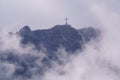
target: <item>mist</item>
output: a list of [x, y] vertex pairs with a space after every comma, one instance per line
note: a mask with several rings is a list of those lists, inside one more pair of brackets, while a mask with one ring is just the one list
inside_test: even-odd
[[[101, 22], [98, 17], [99, 16], [94, 13], [96, 12], [93, 12], [92, 8], [95, 8], [96, 6], [107, 7], [107, 10], [109, 10], [114, 13], [119, 14], [120, 12], [119, 8], [119, 4], [118, 4], [120, 1], [118, 0], [109, 0], [111, 1], [105, 0], [100, 0], [102, 1], [96, 0], [73, 0], [75, 1], [69, 0], [71, 1], [67, 0], [66, 1], [62, 0], [58, 1], [54, 0], [43, 0], [45, 1], [39, 0], [19, 0], [10, 0], [12, 1], [6, 0], [0, 0], [0, 19], [1, 23], [0, 25], [1, 31], [14, 31], [14, 32], [19, 29], [21, 28], [19, 27], [26, 25], [30, 25], [32, 29], [45, 29], [50, 28], [57, 24], [63, 24], [65, 23], [65, 19], [67, 16], [69, 20], [69, 24], [73, 25], [75, 28], [88, 27], [86, 26], [102, 27]], [[99, 12], [99, 9], [98, 10]]]
[[[1, 37], [0, 44], [0, 55], [6, 59], [4, 61], [2, 59], [0, 60], [0, 78], [1, 80], [119, 80], [120, 79], [120, 63], [119, 60], [120, 60], [119, 56], [120, 57], [119, 51], [120, 52], [120, 36], [119, 35], [120, 34], [120, 23], [119, 22], [120, 21], [119, 7], [117, 3], [119, 3], [119, 1], [118, 0], [114, 0], [114, 3], [113, 0], [110, 1], [104, 0], [98, 2], [98, 0], [91, 0], [90, 2], [89, 0], [85, 0], [85, 1], [77, 1], [77, 0], [75, 0], [75, 4], [78, 3], [78, 6], [80, 2], [82, 4], [83, 3], [82, 7], [84, 7], [85, 9], [83, 9], [83, 14], [81, 12], [82, 12], [82, 9], [77, 12], [77, 10], [75, 10], [74, 14], [75, 16], [73, 16], [72, 12], [70, 11], [77, 7], [72, 8], [70, 8], [71, 10], [66, 11], [66, 12], [62, 13], [61, 15], [60, 13], [57, 13], [55, 15], [60, 17], [55, 18], [52, 21], [49, 20], [54, 16], [50, 17], [51, 15], [47, 15], [46, 13], [44, 16], [47, 15], [47, 17], [43, 17], [42, 20], [40, 20], [41, 16], [39, 16], [39, 19], [35, 17], [35, 19], [34, 19], [34, 16], [30, 19], [30, 22], [28, 17], [31, 17], [29, 15], [23, 20], [24, 18], [23, 19], [17, 18], [16, 17], [14, 18], [13, 22], [8, 23], [9, 21], [6, 21], [7, 18], [3, 18], [1, 26], [4, 26], [4, 27], [1, 27], [3, 33], [2, 33], [2, 37]], [[73, 28], [75, 26], [75, 28], [79, 28], [93, 25], [93, 27], [96, 27], [99, 28], [101, 30], [101, 36], [100, 37], [99, 40], [93, 40], [86, 44], [84, 50], [82, 52], [79, 50], [75, 52], [75, 55], [68, 55], [69, 53], [65, 51], [64, 47], [60, 47], [56, 53], [58, 56], [61, 62], [62, 61], [62, 65], [58, 63], [57, 61], [50, 61], [51, 66], [52, 65], [52, 67], [50, 69], [48, 69], [49, 68], [44, 66], [41, 61], [44, 57], [46, 57], [46, 51], [45, 48], [43, 47], [41, 51], [37, 51], [35, 48], [34, 45], [31, 44], [29, 44], [25, 46], [20, 43], [21, 40], [21, 37], [19, 36], [14, 35], [14, 36], [11, 37], [10, 35], [3, 35], [12, 30], [15, 31], [14, 28], [16, 28], [16, 26], [20, 26], [25, 24], [30, 24], [31, 26], [38, 26], [38, 25], [43, 26], [48, 26], [48, 27], [32, 27], [32, 29], [42, 28], [49, 28], [49, 24], [52, 26], [56, 23], [62, 23], [61, 18], [62, 17], [62, 19], [67, 16], [65, 16], [69, 14], [70, 17], [72, 16], [72, 20], [70, 22], [73, 24]], [[18, 66], [16, 62], [12, 63], [12, 62], [7, 60], [7, 55], [14, 55], [19, 59], [17, 59], [21, 63], [21, 62], [29, 62], [29, 57], [30, 59], [33, 59], [32, 64], [31, 65], [34, 65], [34, 67], [31, 68], [31, 67], [29, 68], [29, 72], [25, 74], [26, 75], [29, 76], [29, 74], [28, 73], [30, 73], [30, 78], [25, 78], [25, 77], [17, 76], [14, 73], [16, 69], [19, 69], [20, 68], [19, 65]], [[44, 66], [45, 73], [41, 75], [41, 73], [39, 73], [41, 67]], [[34, 7], [33, 10], [35, 9], [36, 10], [35, 13], [31, 14], [30, 15], [34, 15], [38, 16], [40, 12], [36, 13], [37, 10], [35, 8], [37, 7]], [[18, 3], [21, 2], [21, 3], [24, 2], [25, 4], [28, 2], [27, 0], [25, 2], [24, 1], [18, 1]], [[34, 1], [31, 1], [31, 3], [28, 3], [32, 5]], [[58, 9], [57, 10], [55, 10], [56, 8], [53, 7], [52, 9], [54, 8], [54, 10], [57, 12]], [[46, 4], [47, 1], [43, 3], [47, 5], [50, 3]], [[48, 11], [41, 11], [47, 13]], [[15, 52], [12, 54], [8, 52]], [[61, 11], [60, 12], [62, 12], [64, 10], [60, 9]], [[48, 8], [47, 6], [45, 10], [47, 10]], [[21, 12], [27, 12], [22, 10]], [[16, 16], [20, 15], [20, 14], [16, 14]], [[63, 7], [68, 9], [67, 7]], [[50, 14], [52, 14], [52, 10]], [[1, 0], [3, 3], [4, 1]], [[16, 3], [16, 1], [13, 0]], [[57, 2], [55, 3], [57, 5]], [[112, 3], [115, 5], [112, 5]], [[3, 12], [6, 12], [3, 10]], [[41, 14], [44, 14], [44, 13], [41, 13]], [[35, 23], [35, 21], [38, 21]], [[41, 21], [41, 23], [38, 22]], [[17, 27], [17, 30], [19, 27]], [[35, 5], [36, 3], [34, 3]], [[86, 10], [86, 8], [88, 9]], [[85, 15], [84, 13], [86, 13]], [[80, 17], [78, 17], [80, 15]], [[88, 16], [87, 18], [86, 16]], [[58, 20], [58, 22], [56, 20]], [[19, 21], [21, 21], [20, 23]], [[42, 22], [44, 22], [43, 24]], [[62, 8], [62, 7], [59, 7]], [[1, 14], [4, 15], [4, 14]], [[12, 20], [9, 18], [9, 19]], [[17, 20], [17, 23], [16, 20]], [[13, 26], [13, 27], [10, 27]], [[61, 3], [62, 4], [62, 2]], [[31, 11], [31, 9], [30, 10]], [[83, 15], [84, 14], [84, 16]]]

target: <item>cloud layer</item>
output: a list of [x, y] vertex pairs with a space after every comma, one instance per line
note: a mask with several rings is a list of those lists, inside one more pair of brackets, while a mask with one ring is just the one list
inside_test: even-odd
[[[68, 58], [67, 52], [63, 49], [59, 49], [57, 53], [61, 53], [61, 55], [59, 55], [60, 59], [64, 62], [62, 66], [56, 62], [49, 62], [54, 66], [49, 70], [45, 67], [46, 72], [41, 76], [41, 74], [38, 74], [40, 70], [40, 66], [45, 66], [41, 64], [41, 61], [45, 55], [44, 50], [40, 52], [35, 50], [33, 45], [29, 45], [25, 47], [21, 46], [20, 42], [20, 38], [15, 36], [11, 37], [10, 36], [4, 37], [1, 40], [2, 44], [1, 48], [0, 73], [0, 79], [3, 80], [41, 80], [93, 80], [119, 80], [120, 76], [120, 64], [119, 59], [120, 45], [120, 35], [119, 37], [120, 31], [120, 25], [119, 20], [120, 22], [120, 17], [118, 7], [119, 0], [114, 0], [109, 1], [105, 0], [97, 1], [99, 0], [90, 0], [80, 1], [74, 0], [74, 6], [75, 7], [71, 6], [73, 3], [72, 1], [67, 4], [69, 2], [60, 1], [56, 2], [53, 0], [52, 1], [46, 0], [42, 2], [37, 0], [28, 2], [27, 0], [23, 1], [16, 1], [14, 0], [10, 1], [4, 0], [0, 0], [2, 13], [1, 12], [0, 16], [4, 16], [1, 19], [2, 23], [0, 26], [6, 27], [5, 31], [5, 32], [9, 32], [6, 29], [10, 31], [11, 26], [18, 26], [22, 24], [22, 25], [27, 23], [28, 24], [36, 26], [41, 25], [47, 25], [57, 23], [59, 23], [55, 21], [57, 20], [62, 23], [61, 18], [62, 16], [63, 18], [67, 15], [71, 17], [72, 15], [72, 20], [71, 23], [78, 26], [81, 25], [86, 25], [84, 26], [92, 25], [101, 26], [100, 29], [102, 29], [102, 36], [100, 40], [101, 41], [96, 42], [92, 41], [86, 45], [86, 47], [83, 52], [79, 51], [75, 52], [80, 54], [69, 56]], [[32, 62], [34, 66], [35, 67], [29, 67], [29, 73], [33, 74], [30, 78], [22, 78], [24, 77], [14, 75], [15, 70], [20, 68], [22, 70], [22, 66], [18, 65], [16, 62], [12, 63], [6, 59], [8, 59], [7, 55], [10, 53], [5, 53], [11, 51], [15, 51], [14, 55], [18, 58], [19, 64], [26, 62], [29, 63], [29, 58], [35, 58]], [[54, 19], [53, 18], [54, 16], [60, 16]], [[56, 8], [58, 2], [60, 3], [58, 7]], [[53, 9], [53, 11], [48, 11], [48, 9]], [[29, 74], [27, 73], [23, 75], [25, 75], [29, 76]], [[112, 3], [116, 5], [113, 6]], [[50, 7], [48, 6], [53, 5]], [[61, 7], [59, 6], [64, 5]], [[5, 60], [1, 59], [4, 58]], [[45, 7], [44, 9], [42, 8]], [[44, 22], [46, 23], [41, 23]], [[34, 53], [36, 54], [31, 54]]]

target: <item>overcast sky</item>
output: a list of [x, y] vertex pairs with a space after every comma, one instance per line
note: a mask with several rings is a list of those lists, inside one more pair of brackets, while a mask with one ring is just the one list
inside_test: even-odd
[[[68, 71], [67, 77], [66, 75], [61, 78], [52, 72], [54, 74], [48, 73], [48, 75], [42, 80], [50, 80], [49, 78], [51, 78], [51, 80], [55, 80], [57, 79], [62, 80], [66, 79], [67, 80], [73, 79], [80, 80], [80, 78], [86, 80], [96, 80], [96, 78], [100, 80], [118, 80], [120, 79], [120, 75], [114, 75], [111, 71], [115, 70], [115, 71], [119, 73], [120, 65], [120, 0], [0, 0], [0, 38], [4, 33], [5, 32], [12, 31], [16, 32], [17, 31], [21, 28], [26, 25], [30, 26], [32, 30], [37, 29], [45, 29], [50, 28], [58, 24], [65, 24], [65, 17], [69, 18], [68, 23], [72, 25], [73, 27], [78, 28], [86, 27], [91, 26], [95, 27], [102, 28], [101, 32], [103, 33], [100, 42], [98, 40], [98, 51], [96, 52], [97, 47], [95, 42], [91, 43], [96, 46], [95, 47], [91, 49], [91, 46], [90, 48], [88, 43], [88, 48], [85, 49], [85, 55], [82, 54], [81, 57], [77, 56], [74, 57], [73, 61], [70, 61], [70, 66], [68, 63], [66, 68], [66, 65], [64, 70]], [[23, 50], [19, 47], [19, 42], [18, 38], [15, 37], [15, 39], [7, 36], [8, 37], [7, 39], [5, 35], [2, 40], [0, 40], [4, 42], [4, 46], [0, 46], [2, 47], [0, 50], [5, 49], [3, 48], [8, 49], [7, 51], [16, 49], [15, 50], [26, 51], [23, 47]], [[9, 72], [15, 71], [12, 66], [12, 71], [11, 69], [11, 65], [9, 68], [8, 66], [12, 64], [5, 65], [6, 67], [2, 64], [0, 67], [0, 75], [3, 74], [10, 74]], [[99, 65], [98, 59], [99, 61], [98, 55], [100, 55], [100, 59], [101, 59], [103, 63], [102, 67], [101, 65]], [[32, 79], [34, 80], [38, 80], [41, 78], [36, 78], [36, 76], [32, 76], [36, 79]], [[108, 60], [111, 64], [104, 62], [104, 60]], [[105, 68], [106, 64], [107, 64], [109, 69]], [[115, 66], [115, 69], [111, 67], [113, 66], [111, 65]], [[10, 44], [14, 42], [13, 46]], [[2, 75], [1, 77], [7, 77], [3, 75]], [[85, 76], [83, 75], [84, 73], [85, 71]], [[81, 67], [81, 70], [78, 69]], [[114, 77], [117, 76], [117, 79]], [[7, 64], [7, 62], [4, 63]], [[30, 51], [32, 50], [27, 50]], [[78, 64], [75, 63], [77, 62]], [[72, 72], [71, 70], [72, 67]], [[80, 73], [82, 72], [83, 74]]]
[[104, 11], [105, 9], [111, 12], [113, 12], [117, 14], [120, 14], [120, 4], [119, 6], [120, 0], [0, 0], [0, 26], [1, 30], [8, 31], [14, 31], [21, 28], [21, 27], [25, 25], [29, 25], [32, 29], [44, 29], [53, 27], [54, 25], [61, 24], [65, 24], [65, 17], [68, 17], [69, 19], [69, 25], [70, 23], [73, 27], [78, 28], [90, 26], [99, 27], [103, 26], [102, 24], [101, 26], [101, 21], [99, 17], [98, 13], [101, 13], [98, 11]]

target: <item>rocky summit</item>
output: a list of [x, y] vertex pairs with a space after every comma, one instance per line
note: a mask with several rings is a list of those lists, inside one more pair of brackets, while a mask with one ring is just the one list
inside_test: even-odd
[[[74, 55], [75, 51], [80, 50], [80, 53], [83, 49], [84, 51], [84, 45], [91, 41], [91, 40], [95, 40], [98, 38], [99, 34], [99, 30], [92, 27], [89, 27], [80, 29], [76, 29], [71, 26], [71, 25], [66, 24], [64, 25], [57, 25], [49, 29], [39, 30], [30, 30], [32, 29], [28, 26], [25, 26], [18, 31], [15, 35], [16, 37], [16, 35], [20, 37], [21, 37], [20, 43], [20, 47], [15, 43], [13, 41], [18, 40], [16, 39], [12, 41], [11, 45], [15, 45], [15, 48], [16, 49], [10, 48], [9, 49], [9, 50], [0, 51], [1, 52], [0, 57], [0, 61], [8, 63], [14, 65], [15, 67], [14, 71], [12, 75], [15, 76], [15, 80], [20, 77], [21, 79], [25, 80], [34, 76], [34, 75], [38, 75], [41, 76], [48, 70], [52, 68], [54, 63], [60, 65], [65, 64], [64, 60], [67, 60], [67, 58], [69, 58], [70, 55]], [[61, 53], [57, 52], [61, 47], [64, 48], [64, 49], [67, 54], [67, 57], [64, 59], [65, 58], [59, 58], [60, 54]], [[24, 53], [26, 49], [24, 49], [27, 44], [29, 48], [30, 46], [30, 45], [28, 44], [32, 44], [34, 47], [35, 48], [31, 50], [26, 53]], [[41, 49], [42, 51], [44, 46], [45, 50], [45, 57], [41, 55], [44, 54], [44, 52], [41, 53]], [[8, 41], [13, 38], [12, 37], [13, 33], [9, 33], [10, 35], [10, 37]], [[59, 73], [61, 74], [65, 73], [63, 72]], [[66, 54], [61, 55], [63, 56], [66, 55]], [[60, 51], [63, 53], [65, 53], [64, 52]], [[20, 50], [19, 52], [19, 48], [20, 48]], [[6, 80], [8, 80], [7, 78]], [[12, 80], [11, 78], [10, 80]]]
[[99, 32], [98, 30], [91, 27], [84, 28], [80, 29], [76, 29], [72, 27], [73, 26], [66, 24], [68, 25], [57, 25], [49, 29], [41, 30], [37, 30], [31, 31], [30, 27], [28, 26], [24, 26], [21, 30], [20, 28], [19, 33], [22, 38], [22, 39], [21, 43], [26, 45], [27, 44], [32, 43], [35, 47], [36, 49], [41, 50], [41, 45], [42, 47], [44, 46], [46, 48], [47, 52], [51, 53], [57, 51], [59, 47], [64, 47], [66, 51], [74, 52], [75, 51], [79, 49], [82, 49], [82, 46], [86, 43], [93, 39], [97, 38]]

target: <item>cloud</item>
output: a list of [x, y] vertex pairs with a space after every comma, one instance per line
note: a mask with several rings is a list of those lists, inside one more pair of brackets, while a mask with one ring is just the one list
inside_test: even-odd
[[[98, 2], [98, 0], [88, 0], [84, 2], [79, 1], [77, 1], [85, 4], [81, 7], [87, 6], [88, 14], [87, 14], [83, 16], [87, 15], [95, 18], [99, 24], [98, 25], [103, 27], [98, 27], [103, 29], [102, 30], [102, 36], [100, 40], [96, 42], [94, 41], [89, 42], [85, 47], [84, 52], [78, 51], [74, 54], [76, 55], [68, 55], [66, 54], [70, 54], [63, 49], [65, 48], [61, 48], [55, 53], [60, 55], [58, 55], [59, 59], [64, 63], [61, 65], [55, 61], [50, 61], [50, 64], [53, 64], [52, 68], [48, 69], [48, 66], [47, 68], [43, 65], [41, 61], [46, 55], [44, 52], [44, 50], [39, 52], [40, 51], [35, 50], [33, 45], [31, 44], [30, 44], [25, 47], [21, 46], [20, 42], [21, 38], [18, 36], [5, 36], [1, 38], [1, 43], [2, 43], [0, 48], [1, 53], [0, 54], [1, 55], [0, 62], [0, 79], [3, 80], [41, 80], [39, 79], [46, 80], [119, 80], [120, 72], [119, 52], [120, 52], [119, 48], [120, 48], [119, 43], [120, 45], [120, 35], [119, 37], [120, 31], [119, 32], [120, 28], [119, 29], [120, 23], [119, 24], [120, 18], [119, 12], [110, 8], [109, 4], [106, 3], [110, 1], [108, 1], [104, 2], [103, 0]], [[18, 69], [23, 69], [24, 71], [24, 66], [27, 66], [25, 65], [30, 65], [26, 68], [28, 72], [22, 75], [30, 76], [29, 78], [25, 78], [20, 76], [17, 76], [13, 73]], [[15, 63], [13, 57], [9, 62], [8, 54], [13, 55], [9, 53], [5, 54], [6, 50], [7, 52], [11, 51], [15, 51], [14, 55], [16, 56], [15, 60], [19, 60]], [[44, 75], [39, 73], [41, 70], [41, 67], [43, 67], [42, 69], [46, 69]], [[87, 18], [82, 22], [86, 23], [89, 22], [91, 18], [86, 22]], [[76, 9], [74, 13], [77, 17], [79, 15], [77, 14], [76, 13]], [[72, 12], [68, 10], [64, 13], [67, 14], [66, 12]], [[22, 2], [25, 4], [27, 4], [27, 0], [26, 2]], [[28, 4], [32, 6], [32, 3], [32, 2]], [[43, 4], [48, 5], [50, 3], [46, 4], [46, 2]], [[25, 8], [30, 7], [25, 5], [25, 6], [27, 7]], [[119, 1], [115, 0], [117, 4], [117, 2]], [[36, 11], [34, 10], [35, 6], [32, 10]], [[20, 0], [20, 4], [22, 4]], [[40, 6], [44, 6], [44, 5], [40, 5]], [[44, 11], [42, 12], [46, 12], [48, 11]], [[23, 9], [21, 12], [24, 11]], [[62, 14], [60, 17], [63, 16]], [[13, 4], [12, 1], [11, 4]], [[37, 4], [35, 3], [33, 3], [33, 4]], [[79, 19], [76, 20], [79, 21]], [[94, 22], [94, 21], [95, 20], [91, 21]], [[78, 21], [77, 24], [79, 24]], [[13, 58], [13, 63], [12, 61]], [[84, 10], [83, 13], [84, 14]]]
[[[119, 80], [119, 76], [118, 72], [116, 75], [116, 71], [113, 70], [116, 69], [116, 68], [113, 63], [110, 65], [108, 64], [112, 62], [105, 60], [107, 59], [103, 57], [104, 53], [103, 54], [94, 48], [94, 45], [90, 46], [92, 45], [88, 45], [85, 50], [85, 51], [81, 53], [81, 52], [77, 55], [75, 55], [71, 56], [70, 60], [63, 66], [62, 64], [61, 69], [59, 64], [56, 68], [58, 69], [51, 69], [50, 71], [46, 72], [46, 73], [43, 78], [43, 80], [62, 80], [60, 79], [65, 80], [97, 80], [95, 79], [100, 80], [107, 80], [105, 79], [114, 80]], [[64, 74], [63, 75], [59, 74], [59, 69], [62, 70], [63, 70]]]
[[[107, 53], [109, 53], [108, 48], [105, 43], [107, 43], [103, 41], [106, 39], [108, 39], [108, 38], [103, 30], [102, 34], [103, 32], [102, 36], [98, 42], [98, 40], [89, 42], [87, 45], [86, 44], [83, 52], [79, 51], [79, 50], [72, 54], [75, 54], [73, 55], [68, 55], [69, 53], [65, 51], [66, 50], [62, 47], [60, 47], [56, 53], [58, 55], [58, 59], [63, 62], [62, 63], [62, 64], [56, 61], [48, 61], [48, 63], [53, 66], [51, 68], [47, 67], [48, 65], [49, 64], [46, 65], [43, 64], [42, 61], [46, 56], [45, 50], [43, 47], [43, 51], [39, 51], [35, 50], [33, 45], [31, 44], [26, 45], [25, 47], [20, 44], [21, 39], [20, 37], [15, 35], [11, 36], [9, 35], [2, 37], [1, 42], [2, 42], [1, 51], [0, 49], [1, 53], [0, 61], [2, 66], [0, 66], [1, 67], [0, 69], [2, 73], [0, 75], [1, 77], [0, 78], [6, 80], [25, 80], [23, 79], [30, 80], [40, 80], [38, 79], [47, 80], [70, 80], [94, 80], [98, 79], [103, 80], [109, 79], [110, 80], [119, 80], [120, 71], [120, 67], [118, 63], [115, 62], [119, 59], [114, 59]], [[116, 57], [113, 55], [118, 53], [113, 50], [116, 49], [116, 45], [115, 48], [111, 47], [114, 48], [110, 50], [113, 57]], [[17, 76], [15, 72], [20, 70], [22, 72], [24, 72], [20, 74], [19, 71]], [[39, 73], [43, 70], [45, 71], [44, 74]], [[9, 77], [3, 76], [6, 72], [9, 74], [5, 74]], [[12, 58], [8, 58], [10, 54]], [[8, 52], [13, 52], [13, 54], [12, 54]], [[1, 69], [4, 67], [6, 69]], [[14, 44], [10, 44], [14, 42]], [[114, 53], [111, 52], [113, 51]], [[25, 70], [26, 72], [23, 71]]]

